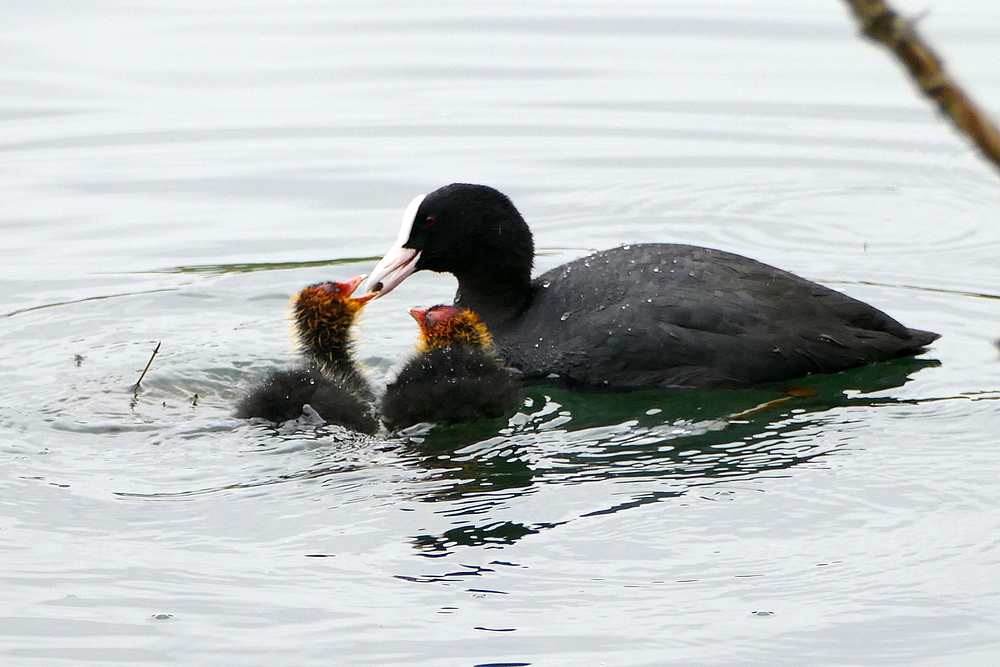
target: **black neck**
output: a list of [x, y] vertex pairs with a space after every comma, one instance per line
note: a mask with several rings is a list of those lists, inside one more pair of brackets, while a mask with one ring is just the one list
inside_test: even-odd
[[503, 271], [496, 271], [486, 275], [477, 274], [458, 276], [459, 284], [455, 299], [455, 305], [472, 311], [478, 315], [491, 331], [502, 329], [508, 321], [520, 315], [531, 304], [532, 292], [530, 276], [526, 270], [520, 275], [512, 275]]

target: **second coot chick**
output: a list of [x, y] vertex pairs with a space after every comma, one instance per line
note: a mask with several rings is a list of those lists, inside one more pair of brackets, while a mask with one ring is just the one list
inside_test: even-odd
[[639, 244], [602, 251], [558, 267], [532, 280], [534, 245], [529, 228], [508, 197], [483, 185], [453, 184], [414, 199], [405, 212], [397, 243], [373, 270], [366, 287], [385, 295], [415, 270], [453, 273], [459, 281], [454, 305], [474, 311], [488, 327], [505, 362], [523, 373], [525, 379], [555, 379], [616, 389], [684, 387], [716, 388], [741, 387], [839, 370], [919, 353], [939, 335], [906, 327], [878, 309], [843, 294], [755, 260], [724, 251], [677, 244]]
[[327, 424], [337, 424], [358, 432], [375, 433], [379, 424], [372, 413], [373, 393], [367, 381], [356, 366], [351, 355], [350, 329], [357, 314], [372, 296], [352, 297], [362, 280], [360, 276], [346, 282], [327, 282], [310, 286], [302, 290], [293, 298], [294, 326], [305, 361], [289, 368], [272, 371], [239, 402], [236, 412], [238, 418], [256, 417], [278, 422], [299, 418], [307, 404]]
[[474, 313], [449, 306], [438, 305], [425, 310], [413, 308], [410, 312], [420, 325], [422, 343], [418, 354], [406, 364], [397, 376], [387, 387], [382, 404], [382, 419], [389, 427], [399, 429], [423, 422], [457, 422], [500, 417], [518, 405], [518, 388], [509, 369], [505, 368], [495, 354], [488, 330]]

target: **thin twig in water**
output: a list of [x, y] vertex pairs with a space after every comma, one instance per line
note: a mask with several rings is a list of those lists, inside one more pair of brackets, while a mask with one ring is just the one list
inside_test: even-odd
[[137, 400], [138, 393], [141, 383], [150, 367], [154, 358], [160, 349], [162, 342], [158, 342], [157, 346], [153, 351], [146, 365], [134, 387], [133, 392], [133, 398]]
[[853, 11], [865, 34], [872, 39], [882, 43], [892, 50], [897, 57], [908, 70], [916, 84], [925, 95], [936, 103], [941, 112], [948, 116], [958, 129], [971, 139], [979, 149], [984, 157], [1000, 169], [1000, 132], [989, 117], [971, 100], [945, 70], [942, 61], [916, 31], [915, 22], [902, 19], [884, 0], [845, 0]]

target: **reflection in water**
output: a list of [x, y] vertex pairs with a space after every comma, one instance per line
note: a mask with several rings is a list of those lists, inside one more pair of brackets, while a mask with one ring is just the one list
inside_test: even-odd
[[[478, 576], [495, 572], [496, 570], [492, 568], [472, 565], [462, 565], [464, 569], [435, 575], [419, 576], [414, 576], [396, 575], [395, 578], [421, 583], [430, 583], [459, 581], [469, 577]], [[516, 564], [499, 561], [492, 561], [489, 565], [509, 566], [516, 567]], [[503, 593], [502, 591], [486, 591], [482, 589], [470, 589], [482, 592]]]
[[495, 520], [489, 513], [530, 492], [536, 484], [570, 484], [607, 480], [656, 480], [669, 488], [643, 492], [624, 502], [580, 515], [584, 517], [609, 514], [684, 495], [690, 488], [782, 471], [828, 454], [837, 446], [809, 436], [823, 429], [831, 408], [901, 403], [899, 399], [866, 395], [906, 383], [909, 375], [938, 362], [907, 358], [841, 373], [803, 378], [796, 387], [723, 391], [701, 390], [654, 391], [614, 394], [537, 387], [526, 389], [524, 407], [498, 435], [476, 441], [486, 423], [435, 428], [424, 437], [410, 438], [408, 455], [416, 465], [434, 473], [435, 490], [419, 498], [426, 502], [448, 502], [441, 514], [451, 517], [483, 517], [436, 535], [414, 536], [413, 545], [425, 555], [444, 556], [456, 547], [508, 544], [561, 523], [526, 524]]
[[[900, 403], [900, 399], [871, 393], [903, 385], [912, 373], [938, 363], [911, 357], [836, 374], [811, 376], [795, 383], [745, 390], [690, 390], [607, 393], [538, 386], [523, 389], [523, 408], [508, 420], [489, 420], [414, 430], [395, 438], [361, 436], [339, 428], [292, 422], [277, 427], [239, 423], [210, 416], [187, 421], [176, 415], [194, 413], [188, 398], [193, 389], [222, 405], [218, 388], [232, 385], [237, 371], [213, 369], [212, 380], [194, 386], [187, 377], [146, 379], [143, 384], [149, 402], [139, 423], [130, 424], [81, 418], [80, 410], [106, 410], [112, 397], [125, 415], [128, 390], [102, 397], [98, 405], [86, 400], [68, 413], [61, 402], [53, 428], [101, 436], [128, 429], [150, 433], [146, 441], [153, 448], [190, 440], [204, 443], [231, 432], [257, 455], [278, 456], [285, 461], [299, 452], [315, 452], [306, 466], [263, 470], [253, 464], [241, 475], [226, 474], [215, 483], [193, 485], [185, 477], [144, 487], [116, 490], [115, 496], [161, 500], [181, 500], [290, 483], [318, 483], [328, 490], [327, 497], [345, 497], [349, 477], [367, 478], [373, 470], [407, 482], [383, 489], [393, 504], [403, 497], [441, 506], [436, 512], [455, 521], [443, 532], [411, 535], [411, 543], [424, 556], [443, 556], [462, 546], [491, 548], [511, 544], [563, 521], [526, 521], [498, 514], [547, 485], [574, 485], [586, 482], [650, 482], [651, 486], [605, 507], [587, 508], [578, 517], [606, 515], [686, 495], [692, 488], [783, 472], [854, 442], [846, 437], [836, 441], [812, 436], [843, 423], [843, 417], [829, 414], [832, 408]], [[168, 400], [184, 402], [174, 410], [151, 411]]]
[[217, 274], [250, 273], [264, 271], [284, 270], [346, 265], [362, 262], [369, 262], [378, 261], [381, 257], [374, 256], [370, 257], [353, 257], [306, 261], [211, 264], [170, 267], [156, 272], [163, 273], [170, 273], [185, 274], [189, 273], [213, 275]]
[[432, 557], [440, 557], [448, 555], [453, 546], [482, 546], [486, 547], [512, 544], [526, 535], [538, 533], [543, 529], [553, 527], [565, 522], [536, 524], [532, 526], [506, 521], [504, 522], [495, 522], [479, 526], [468, 525], [445, 531], [441, 536], [421, 535], [413, 539], [414, 545], [423, 552], [422, 555]]

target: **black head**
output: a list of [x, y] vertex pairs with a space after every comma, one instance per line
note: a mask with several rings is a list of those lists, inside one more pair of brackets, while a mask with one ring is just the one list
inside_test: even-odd
[[421, 203], [414, 217], [408, 238], [403, 246], [422, 251], [416, 269], [452, 273], [459, 277], [482, 270], [484, 266], [502, 265], [530, 276], [534, 256], [532, 236], [528, 226], [509, 198], [489, 186], [466, 184], [451, 184], [428, 194]]
[[458, 278], [462, 289], [487, 286], [494, 290], [526, 290], [530, 280], [534, 252], [531, 232], [521, 215], [505, 195], [488, 186], [456, 183], [443, 187], [413, 201], [405, 213], [397, 242], [372, 272], [366, 287], [385, 295], [413, 271], [422, 270], [451, 273]]

